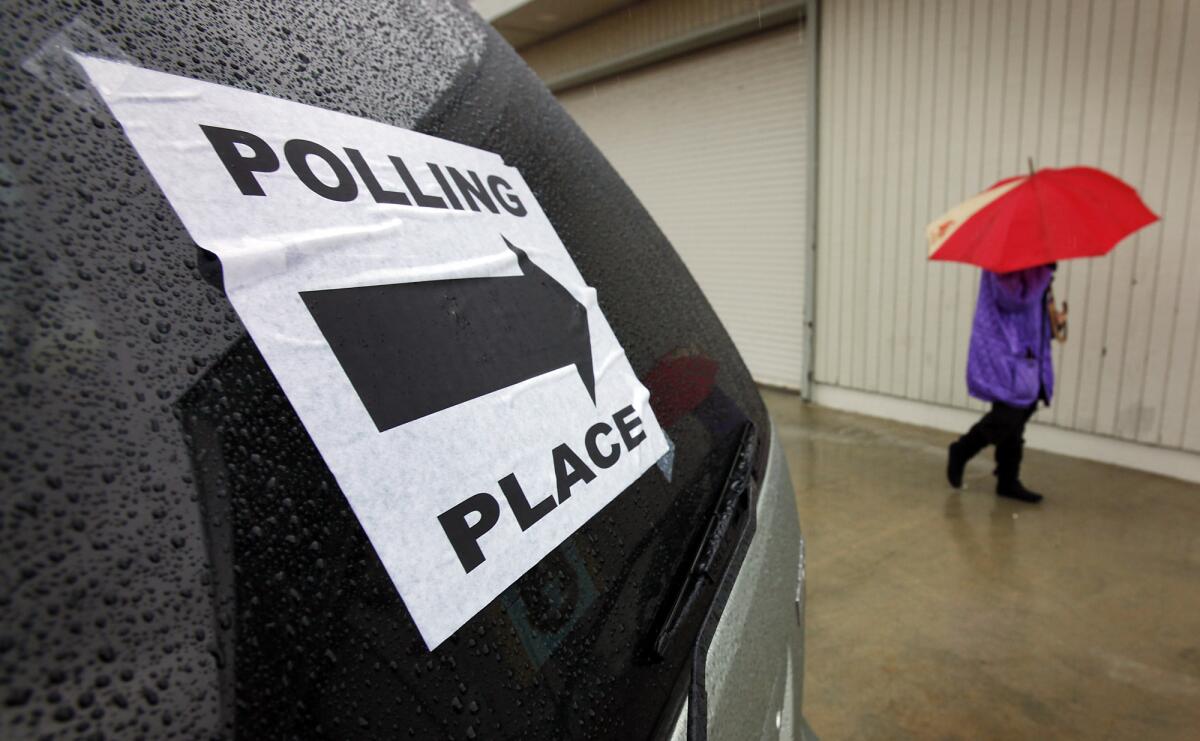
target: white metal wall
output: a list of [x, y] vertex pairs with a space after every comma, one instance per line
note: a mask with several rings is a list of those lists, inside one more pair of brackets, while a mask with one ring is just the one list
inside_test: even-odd
[[761, 382], [799, 388], [803, 372], [803, 310], [806, 150], [806, 61], [802, 30], [794, 24], [564, 92], [559, 99], [633, 189], [680, 254], [732, 336], [755, 378]]
[[1056, 353], [1058, 387], [1053, 406], [1037, 418], [1065, 428], [1178, 449], [1200, 451], [1200, 321], [1200, 0], [822, 0], [819, 203], [814, 368], [817, 382], [950, 406], [982, 408], [965, 396], [965, 361], [979, 271], [925, 260], [923, 226], [947, 208], [1008, 175], [1024, 172], [1028, 155], [1040, 166], [1096, 165], [1133, 184], [1162, 219], [1103, 259], [1060, 265], [1055, 294], [1070, 301], [1071, 341]]

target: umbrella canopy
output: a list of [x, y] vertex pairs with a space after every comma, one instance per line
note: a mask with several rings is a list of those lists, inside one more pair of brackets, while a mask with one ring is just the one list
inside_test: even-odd
[[1061, 169], [1044, 168], [1029, 175], [1005, 179], [946, 213], [927, 227], [929, 259], [964, 262], [995, 272], [1002, 273], [1073, 258], [1099, 256], [1108, 253], [1125, 236], [1159, 219], [1149, 210], [1133, 188], [1112, 175], [1091, 167], [1073, 167]]

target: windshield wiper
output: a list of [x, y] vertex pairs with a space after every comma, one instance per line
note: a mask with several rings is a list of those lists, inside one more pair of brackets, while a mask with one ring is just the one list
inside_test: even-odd
[[715, 590], [729, 564], [749, 520], [748, 513], [752, 504], [753, 472], [758, 450], [758, 437], [755, 425], [748, 421], [743, 428], [736, 454], [712, 513], [709, 517], [704, 534], [695, 550], [687, 575], [670, 599], [670, 607], [660, 624], [653, 642], [654, 652], [660, 659], [664, 657], [684, 618], [707, 591]]

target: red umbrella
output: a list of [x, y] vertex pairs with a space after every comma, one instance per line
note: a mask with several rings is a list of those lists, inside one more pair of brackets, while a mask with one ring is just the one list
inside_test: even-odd
[[1073, 167], [1061, 169], [1045, 168], [1027, 175], [1005, 179], [946, 213], [927, 227], [929, 259], [963, 262], [1001, 273], [1073, 258], [1105, 255], [1129, 234], [1159, 219], [1149, 210], [1133, 188], [1112, 175], [1091, 167]]

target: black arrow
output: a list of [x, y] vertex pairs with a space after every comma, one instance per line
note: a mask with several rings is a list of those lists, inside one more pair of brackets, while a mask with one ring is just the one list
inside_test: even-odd
[[594, 404], [596, 396], [586, 309], [561, 285], [532, 262], [524, 252], [504, 239], [506, 245], [517, 255], [521, 276], [458, 279], [309, 291], [300, 294], [380, 433], [386, 430], [573, 363]]

